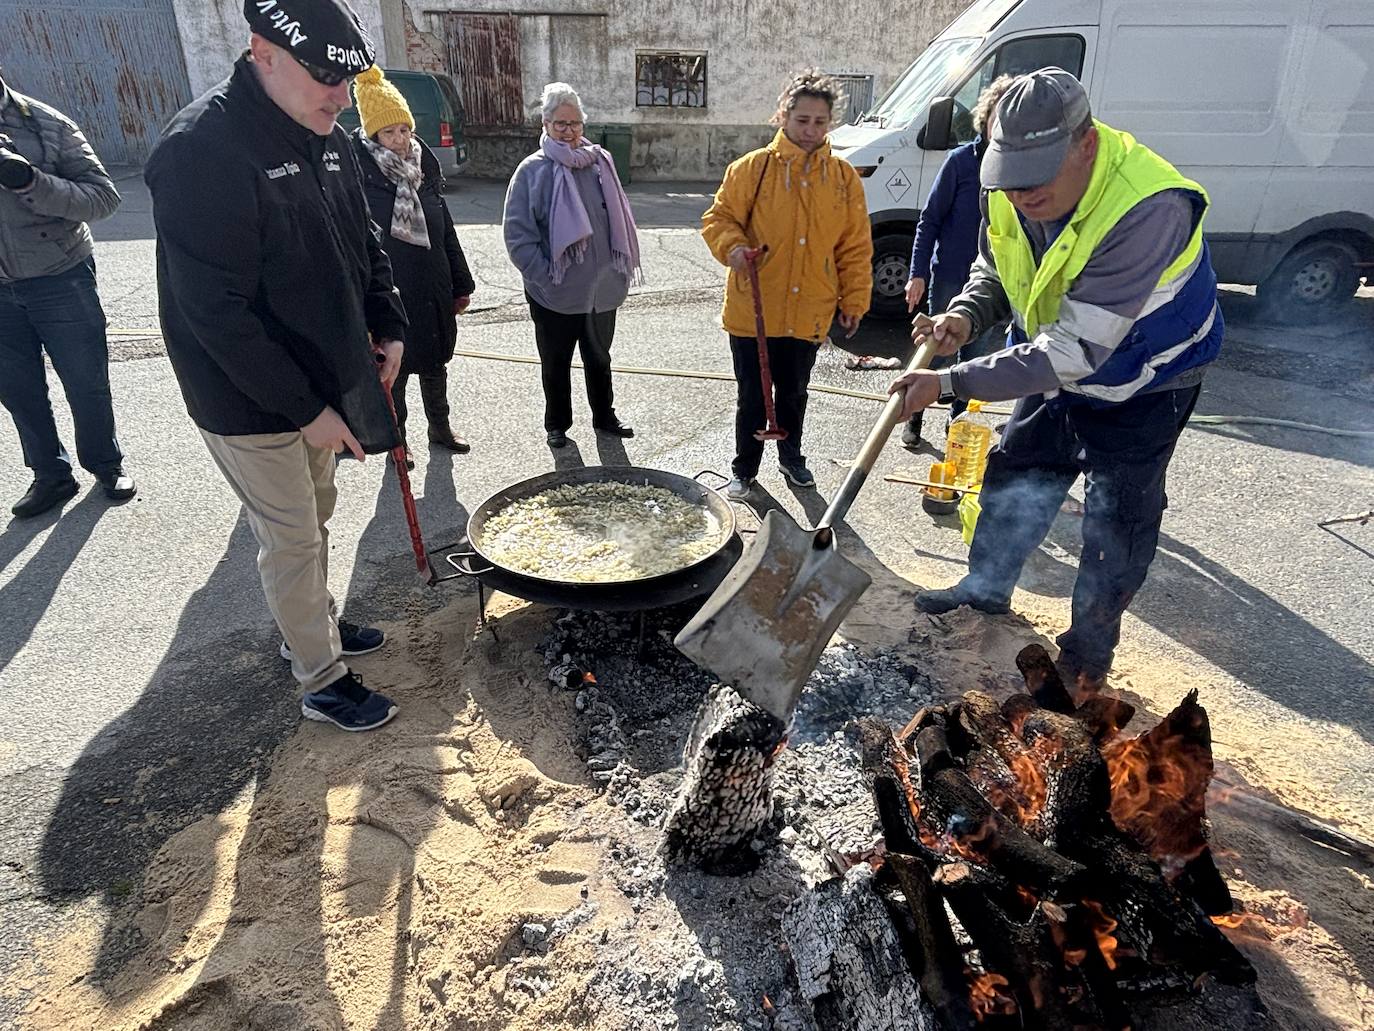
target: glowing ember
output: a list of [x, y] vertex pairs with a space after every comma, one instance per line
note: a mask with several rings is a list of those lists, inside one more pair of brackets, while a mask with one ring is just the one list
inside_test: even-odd
[[1084, 904], [1093, 916], [1092, 925], [1099, 949], [1108, 968], [1115, 971], [1117, 964], [1117, 954], [1119, 947], [1119, 941], [1112, 933], [1118, 925], [1116, 920], [1109, 916], [1099, 903], [1086, 900]]
[[761, 1008], [764, 1013], [771, 1016], [777, 1011], [775, 1006], [767, 994], [764, 994], [762, 1000]]
[[[1016, 1012], [1016, 1005], [1009, 992], [1002, 991], [1010, 984], [1004, 976], [995, 973], [985, 972], [971, 977], [970, 988], [970, 1006], [976, 1019], [981, 1022], [989, 1016], [1000, 1015], [1009, 1015]], [[972, 976], [972, 971], [968, 969], [967, 974]]]

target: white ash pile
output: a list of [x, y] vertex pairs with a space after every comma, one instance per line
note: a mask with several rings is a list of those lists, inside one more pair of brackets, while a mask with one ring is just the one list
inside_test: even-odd
[[852, 644], [846, 643], [825, 649], [801, 696], [791, 731], [793, 743], [811, 740], [822, 741], [857, 717], [870, 714], [900, 724], [916, 709], [933, 701], [939, 692], [926, 673], [886, 647], [865, 655]]

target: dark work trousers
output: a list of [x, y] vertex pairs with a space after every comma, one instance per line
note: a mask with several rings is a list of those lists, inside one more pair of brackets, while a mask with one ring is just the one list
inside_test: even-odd
[[0, 283], [0, 401], [13, 417], [26, 463], [38, 480], [65, 480], [71, 476], [72, 461], [60, 440], [49, 399], [43, 356], [45, 350], [62, 384], [73, 416], [77, 454], [83, 468], [97, 476], [111, 474], [121, 467], [123, 456], [116, 437], [108, 370], [106, 320], [96, 291], [95, 259], [89, 258], [61, 274]]
[[[778, 442], [779, 463], [790, 466], [805, 464], [801, 445], [810, 378], [819, 346], [807, 340], [785, 337], [768, 337], [767, 341], [771, 376], [773, 380], [775, 413], [779, 426], [788, 432], [787, 438]], [[754, 433], [765, 428], [767, 423], [763, 398], [757, 338], [730, 335], [734, 373], [737, 383], [737, 403], [735, 428], [736, 454], [732, 464], [732, 473], [739, 478], [752, 479], [757, 476], [765, 443], [755, 438]]]
[[[432, 425], [446, 427], [451, 412], [447, 394], [447, 368], [440, 368], [438, 372], [430, 374], [418, 374], [422, 404], [428, 422]], [[399, 373], [392, 387], [392, 393], [398, 425], [404, 440], [408, 410], [406, 402], [406, 390], [411, 373]]]
[[562, 314], [543, 307], [527, 295], [534, 324], [537, 349], [541, 360], [541, 373], [545, 404], [544, 428], [548, 431], [565, 431], [571, 427], [573, 420], [571, 400], [571, 363], [574, 352], [579, 350], [583, 364], [587, 395], [594, 426], [612, 426], [618, 422], [614, 409], [610, 352], [615, 330], [616, 311]]
[[1144, 581], [1156, 550], [1162, 516], [1166, 507], [1165, 474], [1179, 436], [1195, 407], [1201, 385], [1140, 395], [1100, 409], [1061, 395], [1049, 402], [1040, 394], [1019, 401], [999, 442], [990, 455], [980, 497], [982, 510], [977, 522], [964, 586], [977, 594], [1008, 602], [1026, 559], [1043, 540], [1073, 483], [1081, 473], [1086, 477], [1082, 555], [1073, 594], [1071, 625], [1058, 639], [1063, 667], [1096, 679], [1110, 671], [1123, 613]]

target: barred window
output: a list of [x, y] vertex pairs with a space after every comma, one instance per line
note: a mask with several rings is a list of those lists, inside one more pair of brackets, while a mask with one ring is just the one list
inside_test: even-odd
[[856, 124], [865, 112], [873, 105], [874, 77], [868, 74], [840, 73], [831, 73], [841, 86], [844, 95], [834, 111], [836, 123]]
[[703, 108], [707, 106], [707, 54], [701, 53], [665, 52], [636, 52], [636, 106], [651, 107]]

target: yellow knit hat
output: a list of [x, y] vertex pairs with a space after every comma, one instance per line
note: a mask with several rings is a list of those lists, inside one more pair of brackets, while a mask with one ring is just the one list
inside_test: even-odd
[[389, 126], [404, 123], [414, 130], [416, 123], [403, 95], [391, 82], [387, 81], [380, 67], [375, 65], [356, 77], [354, 81], [354, 92], [364, 136], [373, 137], [381, 130]]

